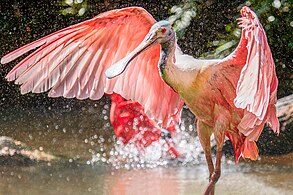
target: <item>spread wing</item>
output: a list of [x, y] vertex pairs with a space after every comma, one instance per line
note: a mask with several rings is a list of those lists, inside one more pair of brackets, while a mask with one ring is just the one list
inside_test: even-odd
[[236, 107], [245, 109], [256, 116], [259, 120], [263, 120], [265, 118], [269, 105], [269, 103], [274, 104], [276, 103], [276, 94], [278, 82], [276, 76], [274, 63], [264, 30], [255, 13], [251, 11], [248, 7], [243, 7], [241, 11], [242, 16], [239, 20], [242, 28], [242, 36], [239, 44], [232, 56], [241, 64], [243, 60], [245, 64], [241, 71], [236, 90], [236, 97], [234, 101]]
[[217, 83], [212, 83], [219, 88], [226, 101], [233, 107], [239, 108], [244, 110], [241, 120], [237, 127], [238, 130], [246, 136], [249, 141], [254, 141], [258, 139], [266, 122], [275, 132], [279, 132], [279, 123], [276, 114], [276, 106], [275, 108], [278, 81], [276, 76], [275, 67], [272, 56], [264, 30], [257, 17], [248, 7], [243, 7], [241, 11], [242, 18], [240, 18], [242, 30], [242, 36], [239, 44], [233, 53], [226, 58], [220, 61], [215, 72], [218, 77]]
[[56, 32], [22, 47], [8, 54], [1, 59], [1, 63], [7, 63], [29, 51], [38, 48], [13, 68], [6, 77], [9, 81], [16, 80], [15, 82], [21, 85], [21, 93], [29, 93], [27, 92], [39, 93], [50, 90], [49, 96], [56, 97], [62, 96], [68, 98], [74, 98], [82, 99], [89, 98], [94, 100], [99, 99], [103, 96], [104, 92], [110, 94], [114, 92], [121, 94], [124, 98], [136, 101], [143, 105], [148, 116], [166, 125], [170, 122], [170, 118], [180, 114], [182, 103], [178, 95], [161, 80], [157, 67], [160, 56], [160, 46], [157, 45], [149, 49], [137, 57], [125, 73], [116, 78], [109, 80], [105, 77], [105, 70], [110, 66], [124, 57], [139, 45], [151, 27], [155, 23], [155, 19], [146, 11], [142, 8], [136, 7], [124, 8], [126, 9], [114, 10], [103, 13], [91, 19]]

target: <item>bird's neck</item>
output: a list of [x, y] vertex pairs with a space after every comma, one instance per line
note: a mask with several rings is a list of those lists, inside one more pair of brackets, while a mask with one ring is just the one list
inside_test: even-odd
[[191, 56], [183, 54], [179, 48], [176, 43], [176, 39], [174, 36], [174, 39], [162, 44], [161, 45], [161, 57], [159, 67], [162, 79], [175, 91], [180, 94], [182, 98], [186, 100], [190, 98], [188, 97], [189, 93], [194, 87], [194, 83], [198, 83], [200, 79], [198, 79], [200, 74], [208, 72], [212, 70], [210, 67], [216, 65], [220, 60], [202, 60], [196, 59]]
[[[161, 77], [165, 82], [167, 84], [176, 92], [179, 93], [178, 88], [179, 87], [175, 84], [174, 83], [174, 75], [171, 73], [177, 72], [177, 68], [174, 66], [175, 58], [175, 51], [177, 46], [176, 42], [176, 38], [174, 36], [174, 39], [171, 39], [171, 40], [164, 43], [161, 43], [161, 55], [159, 64], [159, 68]], [[175, 72], [174, 70], [175, 68]]]
[[175, 38], [164, 43], [161, 43], [161, 55], [159, 64], [159, 68], [162, 79], [175, 91], [178, 93], [180, 93], [178, 89], [180, 88], [179, 84], [180, 84], [179, 80], [182, 79], [180, 75], [181, 75], [181, 71], [180, 68], [175, 65], [176, 61], [176, 55], [175, 55], [177, 47], [176, 38], [174, 37]]
[[161, 43], [161, 54], [159, 65], [159, 69], [162, 77], [163, 79], [166, 74], [165, 69], [166, 69], [167, 63], [172, 61], [172, 57], [174, 57], [175, 50], [176, 44], [176, 40], [174, 39], [176, 38], [172, 39], [171, 40], [164, 43]]

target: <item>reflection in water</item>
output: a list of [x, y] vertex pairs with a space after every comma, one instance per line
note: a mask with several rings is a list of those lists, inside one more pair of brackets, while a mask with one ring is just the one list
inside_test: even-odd
[[[1, 167], [0, 188], [0, 194], [117, 194], [121, 195], [126, 194], [166, 194], [170, 195], [174, 194], [201, 194], [206, 184], [207, 172], [204, 164], [196, 166], [159, 167], [151, 169], [147, 169], [127, 170], [123, 169], [115, 170], [111, 167], [100, 164], [92, 165], [73, 163], [60, 163], [48, 166], [47, 164], [40, 164], [35, 166], [25, 167]], [[222, 178], [216, 188], [217, 194], [246, 194], [292, 194], [293, 186], [292, 187], [293, 173], [292, 166], [275, 166], [260, 164], [241, 164], [237, 167], [233, 164], [231, 165], [226, 163], [223, 167]]]
[[[86, 107], [79, 110], [71, 110], [52, 108], [43, 110], [7, 111], [0, 120], [0, 129], [1, 135], [10, 136], [33, 147], [42, 148], [47, 152], [65, 157], [61, 162], [51, 163], [41, 163], [27, 167], [5, 166], [0, 166], [0, 194], [143, 194], [201, 194], [206, 186], [208, 174], [199, 143], [194, 133], [193, 119], [186, 116], [182, 126], [178, 129], [173, 138], [179, 150], [184, 156], [177, 160], [169, 159], [164, 150], [164, 145], [159, 142], [146, 149], [145, 153], [141, 154], [131, 145], [124, 147], [115, 137], [109, 125], [107, 116], [109, 108], [108, 104], [99, 104], [95, 106]], [[217, 194], [263, 194], [292, 194], [293, 168], [292, 164], [293, 154], [286, 157], [264, 158], [258, 162], [246, 162], [236, 166], [233, 159], [225, 161], [221, 178], [216, 188]]]

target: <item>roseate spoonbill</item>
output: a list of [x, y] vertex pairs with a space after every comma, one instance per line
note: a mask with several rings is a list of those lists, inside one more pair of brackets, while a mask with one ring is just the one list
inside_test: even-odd
[[137, 148], [143, 151], [146, 147], [162, 138], [165, 140], [168, 149], [167, 152], [171, 157], [179, 157], [179, 152], [174, 148], [174, 144], [171, 138], [171, 134], [175, 131], [175, 125], [172, 123], [167, 129], [163, 129], [158, 126], [158, 124], [153, 121], [146, 116], [144, 112], [144, 108], [137, 102], [130, 100], [125, 100], [120, 94], [113, 93], [111, 96], [111, 100], [110, 121], [116, 135], [124, 144], [128, 144], [129, 142], [134, 143]]
[[[0, 60], [3, 64], [11, 61], [32, 49], [40, 47], [14, 67], [6, 77], [9, 81], [16, 80], [16, 84], [21, 84], [21, 93], [33, 92], [38, 93], [51, 89], [48, 96], [55, 97], [62, 96], [70, 98], [75, 97], [79, 99], [89, 98], [98, 99], [105, 93], [110, 94], [114, 92], [122, 95], [124, 98], [139, 102], [144, 108], [146, 115], [159, 124], [166, 126], [171, 123], [174, 117], [178, 119], [182, 106], [182, 98], [186, 104], [197, 118], [197, 130], [206, 158], [210, 175], [208, 186], [204, 194], [213, 194], [215, 185], [220, 175], [222, 150], [225, 134], [232, 140], [237, 162], [240, 156], [254, 160], [258, 157], [258, 150], [255, 143], [266, 123], [276, 132], [280, 130], [275, 107], [278, 82], [276, 76], [274, 64], [264, 30], [255, 13], [245, 6], [241, 10], [240, 26], [242, 27], [242, 36], [239, 44], [235, 51], [224, 59], [206, 60], [199, 60], [182, 53], [176, 42], [176, 35], [168, 21], [157, 21], [143, 8], [133, 7], [110, 11], [101, 14], [92, 19], [61, 30], [22, 47], [8, 54]], [[216, 163], [214, 168], [211, 153], [210, 138], [213, 133], [217, 146]]]

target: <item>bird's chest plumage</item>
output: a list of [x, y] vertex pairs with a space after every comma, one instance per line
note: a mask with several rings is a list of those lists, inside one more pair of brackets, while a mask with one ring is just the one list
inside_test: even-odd
[[220, 72], [215, 73], [212, 69], [209, 69], [213, 71], [199, 73], [197, 77], [194, 81], [192, 87], [189, 91], [195, 91], [194, 95], [187, 100], [186, 103], [189, 107], [192, 112], [200, 119], [206, 123], [214, 126], [215, 121], [218, 120], [219, 116], [225, 116], [225, 123], [231, 126], [237, 126], [241, 119], [243, 115], [243, 110], [236, 108], [234, 104], [234, 100], [236, 96], [236, 88], [238, 79], [235, 79], [235, 77], [228, 77], [225, 75], [233, 75], [231, 74], [226, 74], [225, 69]]
[[[227, 124], [230, 121], [235, 121], [237, 124], [239, 120], [234, 120], [234, 118], [241, 118], [243, 112], [235, 107], [234, 102], [236, 95], [236, 89], [239, 76], [234, 74], [239, 74], [241, 67], [237, 67], [230, 64], [225, 64], [220, 61], [204, 61], [192, 59], [184, 55], [176, 55], [176, 52], [173, 52], [174, 55], [162, 56], [163, 62], [160, 66], [161, 75], [163, 79], [172, 89], [178, 93], [195, 116], [206, 123], [212, 126], [220, 114], [219, 110], [226, 113]], [[188, 65], [189, 62], [192, 65]]]
[[210, 74], [206, 72], [201, 72], [203, 73], [199, 73], [190, 86], [183, 95], [185, 99], [185, 102], [196, 117], [209, 124], [213, 123], [214, 119], [214, 110], [215, 104], [218, 104], [220, 100], [218, 99], [219, 95], [221, 95], [215, 86], [214, 87], [210, 81]]
[[170, 86], [179, 94], [186, 104], [196, 117], [203, 119], [207, 121], [212, 121], [212, 111], [214, 106], [214, 102], [213, 98], [216, 92], [213, 87], [208, 81], [210, 76], [209, 76], [208, 72], [204, 71], [201, 72], [197, 70], [181, 71], [175, 68], [167, 63], [163, 71], [162, 77], [166, 83]]
[[168, 70], [168, 65], [165, 70], [168, 76], [173, 78], [177, 78], [176, 81], [169, 79], [170, 84], [183, 99], [186, 104], [196, 117], [208, 124], [213, 125], [217, 118], [220, 113], [218, 108], [220, 108], [222, 112], [226, 112], [227, 123], [230, 123], [230, 121], [240, 121], [233, 118], [241, 118], [242, 112], [234, 106], [234, 98], [236, 97], [236, 93], [237, 79], [228, 78], [224, 76], [226, 74], [219, 73], [215, 73], [212, 68], [202, 69], [195, 71], [177, 72], [173, 69]]

